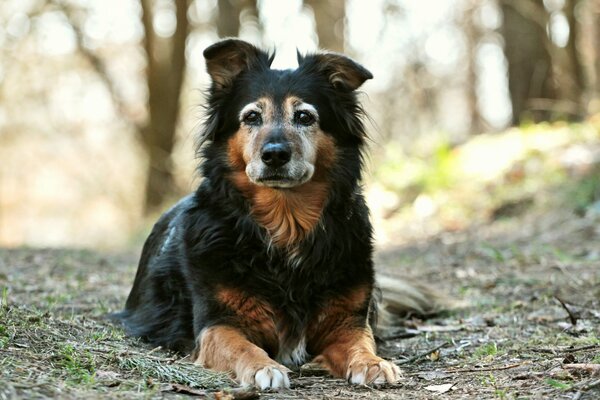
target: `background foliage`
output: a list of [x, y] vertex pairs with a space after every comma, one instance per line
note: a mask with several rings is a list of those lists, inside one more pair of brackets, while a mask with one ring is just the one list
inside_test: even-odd
[[[372, 142], [371, 177], [367, 183], [377, 227], [394, 228], [409, 221], [430, 222], [433, 230], [458, 229], [476, 220], [490, 218], [505, 205], [531, 198], [543, 184], [563, 187], [573, 177], [588, 177], [598, 161], [598, 113], [600, 106], [600, 0], [428, 0], [416, 2], [403, 0], [284, 0], [4, 0], [0, 4], [0, 245], [77, 245], [124, 248], [138, 242], [152, 219], [177, 197], [192, 190], [198, 182], [193, 151], [194, 136], [202, 119], [203, 90], [208, 84], [201, 51], [220, 37], [237, 36], [278, 52], [275, 67], [293, 67], [296, 48], [305, 53], [320, 47], [347, 53], [372, 70], [376, 78], [365, 85], [363, 99], [373, 119], [369, 127]], [[590, 188], [574, 190], [572, 196], [580, 208], [593, 203], [598, 189], [592, 178], [586, 178]], [[383, 244], [389, 229], [380, 234]], [[511, 126], [521, 127], [500, 134]]]

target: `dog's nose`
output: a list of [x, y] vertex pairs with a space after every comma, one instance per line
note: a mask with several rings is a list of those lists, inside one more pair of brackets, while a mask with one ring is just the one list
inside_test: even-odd
[[266, 143], [263, 147], [261, 157], [262, 161], [267, 165], [271, 167], [279, 167], [284, 165], [290, 161], [291, 157], [291, 150], [289, 145], [285, 143]]

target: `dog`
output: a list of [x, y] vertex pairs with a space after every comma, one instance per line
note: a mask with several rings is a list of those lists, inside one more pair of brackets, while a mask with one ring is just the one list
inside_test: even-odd
[[399, 382], [401, 372], [396, 365], [377, 356], [374, 335], [377, 305], [388, 323], [392, 315], [408, 308], [423, 312], [432, 305], [424, 290], [384, 280], [383, 303], [376, 300], [372, 228], [360, 184], [367, 136], [363, 124], [365, 114], [357, 99], [357, 89], [373, 76], [367, 69], [342, 54], [326, 52], [298, 56], [298, 67], [293, 70], [270, 69], [274, 56], [244, 41], [226, 38], [204, 50], [207, 71], [212, 81], [208, 94], [207, 114], [199, 146], [202, 180], [194, 193], [182, 199], [159, 219], [144, 245], [133, 287], [119, 318], [129, 335], [142, 337], [154, 345], [190, 353], [193, 361], [203, 367], [228, 372], [241, 384], [266, 389], [289, 388], [289, 369], [311, 360], [322, 364], [332, 375], [360, 385]]

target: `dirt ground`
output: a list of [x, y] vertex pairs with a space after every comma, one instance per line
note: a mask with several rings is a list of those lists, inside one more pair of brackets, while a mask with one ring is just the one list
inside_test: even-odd
[[[600, 217], [592, 215], [578, 217], [568, 210], [555, 210], [550, 214], [513, 217], [464, 231], [439, 235], [382, 250], [377, 255], [377, 265], [383, 270], [417, 280], [451, 299], [444, 303], [450, 310], [429, 319], [408, 318], [405, 328], [380, 343], [379, 353], [401, 365], [405, 376], [399, 385], [380, 387], [351, 387], [342, 381], [329, 378], [313, 368], [294, 373], [291, 391], [259, 393], [263, 399], [320, 398], [338, 399], [521, 398], [552, 399], [600, 399]], [[182, 396], [217, 398], [253, 397], [255, 393], [222, 390], [233, 385], [225, 376], [205, 371], [188, 363], [185, 359], [124, 336], [122, 330], [106, 320], [105, 313], [121, 309], [135, 273], [137, 254], [106, 254], [77, 250], [22, 249], [0, 250], [0, 399], [60, 397], [65, 398], [168, 398]]]

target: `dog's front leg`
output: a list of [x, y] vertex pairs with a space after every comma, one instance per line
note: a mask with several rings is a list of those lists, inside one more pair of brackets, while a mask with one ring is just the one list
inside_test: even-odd
[[375, 344], [373, 336], [369, 327], [363, 328], [352, 328], [342, 326], [327, 334], [320, 354], [314, 361], [319, 362], [329, 369], [334, 376], [347, 379], [350, 384], [367, 384], [396, 383], [400, 378], [400, 369], [394, 364], [379, 357], [375, 353]]
[[288, 369], [269, 358], [266, 351], [249, 341], [241, 331], [233, 327], [222, 325], [218, 325], [204, 329], [200, 335], [196, 350], [194, 354], [195, 362], [204, 367], [222, 371], [232, 372], [236, 380], [242, 385], [253, 385], [261, 389], [272, 389], [289, 388]]
[[310, 329], [309, 344], [311, 352], [317, 355], [314, 361], [319, 362], [329, 369], [334, 376], [347, 379], [349, 383], [357, 384], [386, 383], [396, 383], [400, 377], [400, 370], [396, 365], [377, 356], [374, 337], [367, 321], [371, 291], [370, 286], [365, 285], [350, 289], [344, 294], [329, 300], [324, 306]]

